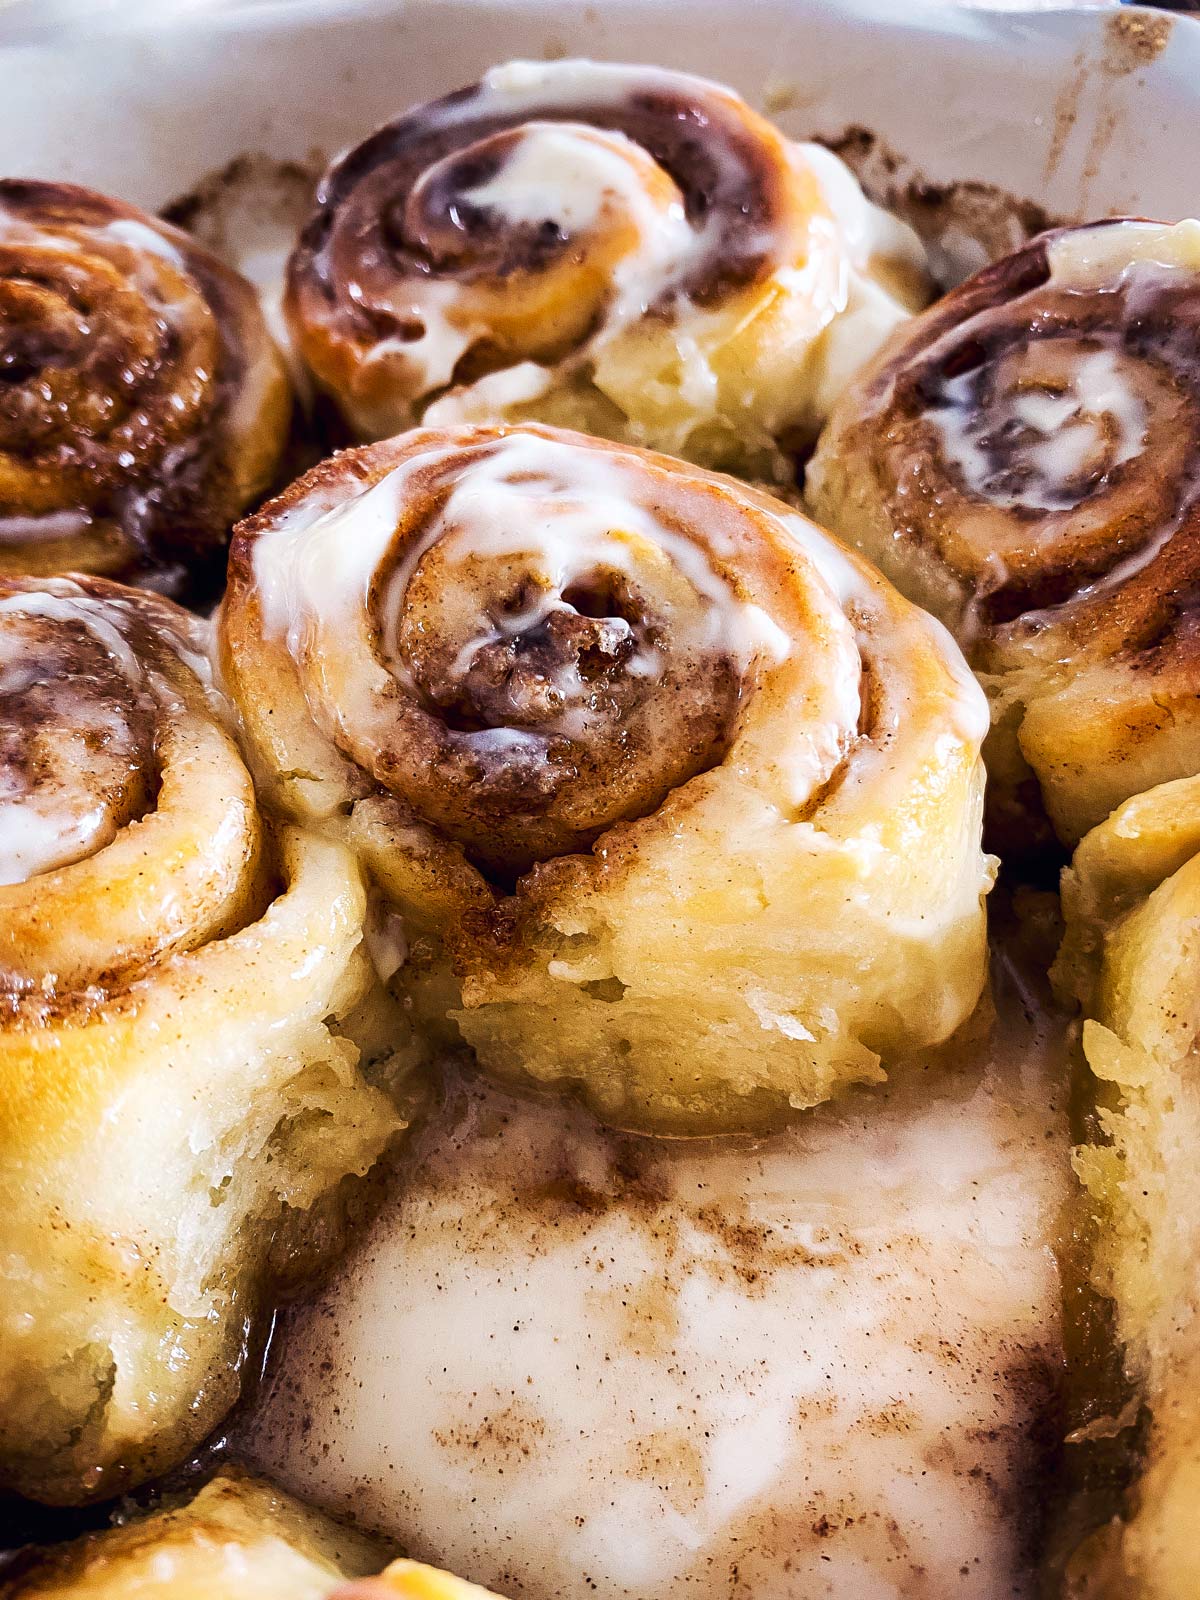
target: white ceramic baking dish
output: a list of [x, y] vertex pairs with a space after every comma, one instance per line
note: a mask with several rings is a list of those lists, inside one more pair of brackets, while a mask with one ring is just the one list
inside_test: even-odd
[[0, 148], [7, 173], [74, 179], [154, 207], [192, 186], [199, 175], [250, 149], [293, 161], [337, 150], [403, 106], [469, 81], [498, 58], [574, 54], [657, 62], [699, 71], [731, 83], [797, 135], [836, 135], [852, 124], [871, 128], [933, 183], [975, 178], [1033, 198], [1063, 217], [1133, 212], [1173, 219], [1200, 205], [1191, 159], [1200, 94], [1200, 24], [1136, 7], [996, 12], [917, 0], [308, 0], [241, 0], [167, 5], [160, 0], [20, 0], [0, 13]]
[[1132, 212], [1172, 219], [1200, 209], [1192, 152], [1200, 100], [1200, 25], [1136, 7], [1002, 12], [902, 0], [272, 0], [166, 7], [160, 1], [18, 0], [0, 13], [0, 164], [7, 174], [75, 180], [155, 208], [194, 188], [198, 180], [250, 151], [309, 168], [407, 105], [462, 84], [504, 57], [582, 54], [686, 67], [730, 82], [796, 136], [836, 138], [863, 127], [902, 157], [901, 176], [934, 185], [974, 181], [1035, 200], [1054, 216], [1079, 217]]

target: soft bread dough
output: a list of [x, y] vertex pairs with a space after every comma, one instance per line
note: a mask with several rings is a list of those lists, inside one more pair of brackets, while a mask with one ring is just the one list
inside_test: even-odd
[[792, 482], [794, 449], [811, 439], [849, 376], [929, 297], [924, 251], [912, 230], [868, 201], [848, 168], [825, 147], [792, 142], [730, 91], [698, 77], [656, 68], [577, 60], [499, 65], [474, 86], [405, 113], [334, 163], [290, 261], [285, 306], [296, 346], [359, 440], [381, 439], [413, 425], [533, 419], [659, 449], [699, 462]]
[[1055, 848], [1051, 829], [1068, 849], [1126, 799], [1165, 781], [1200, 772], [1195, 597], [1200, 570], [1200, 502], [1195, 457], [1200, 420], [1200, 221], [1169, 224], [1123, 219], [1052, 230], [967, 280], [903, 328], [842, 394], [807, 469], [806, 492], [813, 515], [877, 563], [903, 593], [945, 621], [982, 677], [992, 703], [993, 728], [987, 744], [989, 818], [996, 849], [1009, 860]]
[[383, 1002], [365, 949], [366, 887], [345, 847], [265, 820], [236, 740], [231, 708], [209, 681], [206, 626], [166, 600], [98, 579], [17, 581], [0, 584], [0, 1246], [0, 1485], [58, 1504], [106, 1497], [169, 1467], [192, 1451], [236, 1400], [268, 1286], [300, 1278], [338, 1243], [350, 1179], [367, 1172], [405, 1122], [386, 1089], [407, 1064], [404, 1021]]
[[[1077, 1151], [1076, 1166], [1086, 1186], [1095, 1224], [1094, 1278], [1101, 1291], [1112, 1298], [1134, 1403], [1113, 1425], [1141, 1460], [1124, 1518], [1116, 1518], [1077, 1554], [1071, 1573], [1078, 1594], [1116, 1600], [1174, 1600], [1200, 1592], [1200, 1198], [1195, 1157], [1200, 1144], [1200, 1078], [1197, 1073], [1197, 1039], [1200, 1034], [1200, 778], [1170, 782], [1128, 802], [1082, 840], [1063, 885], [1069, 928], [1056, 973], [1062, 989], [1083, 1002], [1082, 1043], [1095, 1110], [1092, 1139]], [[1140, 1403], [1150, 1414], [1144, 1437], [1136, 1444], [1132, 1429]]]

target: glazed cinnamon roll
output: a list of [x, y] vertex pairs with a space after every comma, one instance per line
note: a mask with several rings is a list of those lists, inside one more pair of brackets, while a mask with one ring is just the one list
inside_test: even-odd
[[909, 229], [868, 203], [847, 167], [822, 147], [791, 142], [728, 90], [696, 77], [645, 67], [566, 61], [498, 66], [473, 86], [409, 112], [348, 153], [327, 174], [289, 267], [285, 309], [299, 350], [358, 438], [376, 440], [413, 424], [532, 418], [666, 450], [702, 462], [791, 478], [791, 450], [812, 437], [847, 377], [928, 294], [923, 251]]
[[396, 1561], [374, 1578], [385, 1558], [380, 1546], [273, 1488], [270, 1483], [226, 1469], [184, 1503], [164, 1508], [27, 1560], [17, 1575], [0, 1585], [5, 1600], [122, 1600], [134, 1595], [150, 1600], [375, 1600], [488, 1600], [486, 1592], [440, 1571], [409, 1561]]
[[843, 397], [809, 466], [808, 495], [815, 516], [870, 555], [903, 591], [948, 622], [990, 690], [995, 726], [988, 749], [999, 844], [1010, 848], [1050, 838], [1045, 812], [1060, 840], [1070, 846], [1122, 801], [1159, 782], [1200, 771], [1200, 663], [1196, 646], [1195, 597], [1200, 574], [1200, 502], [1196, 458], [1200, 428], [1200, 224], [1117, 221], [1048, 233], [965, 283], [901, 333]]
[[398, 915], [394, 986], [432, 1029], [446, 1020], [496, 1073], [578, 1086], [609, 1120], [674, 1129], [735, 1125], [822, 1100], [842, 1083], [879, 1075], [879, 1058], [945, 1037], [973, 1008], [985, 971], [982, 899], [990, 877], [979, 843], [983, 700], [946, 634], [805, 518], [760, 492], [667, 458], [528, 424], [417, 433], [334, 457], [238, 528], [220, 629], [221, 659], [270, 790], [286, 810], [352, 843]]
[[184, 234], [124, 203], [69, 184], [7, 180], [0, 182], [0, 576], [80, 571], [120, 578], [178, 595], [202, 595], [219, 587], [230, 525], [267, 488], [281, 457], [290, 415], [289, 385], [250, 286]]
[[1063, 883], [1068, 932], [1056, 971], [1061, 988], [1083, 1005], [1082, 1045], [1092, 1106], [1088, 1137], [1075, 1156], [1091, 1204], [1095, 1244], [1092, 1266], [1096, 1284], [1112, 1300], [1131, 1395], [1107, 1429], [1123, 1441], [1136, 1472], [1126, 1505], [1074, 1556], [1071, 1594], [1137, 1600], [1194, 1594], [1198, 1577], [1196, 1531], [1200, 1508], [1200, 1194], [1195, 1155], [1200, 1136], [1196, 1065], [1200, 1020], [1200, 778], [1171, 781], [1122, 805], [1082, 841]]
[[372, 974], [364, 948], [365, 892], [346, 849], [292, 829], [274, 835], [265, 825], [224, 704], [209, 682], [206, 627], [166, 600], [95, 578], [0, 581], [0, 1251], [6, 1283], [0, 1310], [0, 1484], [53, 1503], [107, 1496], [183, 1457], [221, 1417], [238, 1394], [249, 1328], [267, 1286], [302, 1270], [307, 1249], [336, 1239], [342, 1178], [366, 1172], [403, 1123], [395, 1105], [363, 1068]]

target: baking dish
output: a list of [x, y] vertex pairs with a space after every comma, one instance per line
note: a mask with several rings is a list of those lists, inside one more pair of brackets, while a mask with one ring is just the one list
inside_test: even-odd
[[1173, 219], [1195, 202], [1190, 171], [1170, 153], [1189, 148], [1200, 79], [1200, 28], [1142, 7], [994, 13], [918, 0], [899, 8], [886, 0], [755, 0], [750, 20], [732, 3], [647, 4], [645, 0], [517, 0], [500, 6], [488, 0], [293, 0], [176, 8], [148, 5], [54, 7], [33, 0], [12, 6], [0, 20], [0, 135], [10, 173], [45, 173], [115, 191], [137, 203], [157, 207], [248, 149], [291, 161], [336, 151], [404, 104], [464, 83], [501, 57], [588, 54], [611, 59], [649, 59], [721, 78], [770, 111], [789, 134], [836, 136], [849, 127], [869, 128], [931, 184], [975, 179], [1039, 201], [1051, 214], [1071, 215], [1137, 212]]
[[[54, 33], [52, 16], [10, 11], [0, 68], [12, 170], [53, 173], [118, 191], [156, 207], [193, 188], [198, 177], [250, 151], [307, 168], [403, 102], [441, 91], [505, 54], [656, 58], [728, 78], [796, 134], [830, 137], [872, 159], [874, 175], [920, 198], [947, 186], [969, 195], [972, 182], [1034, 199], [1053, 216], [1143, 211], [1171, 218], [1192, 208], [1185, 177], [1160, 155], [1183, 140], [1192, 118], [1188, 80], [1195, 72], [1191, 30], [1139, 10], [999, 16], [924, 9], [897, 20], [862, 6], [761, 5], [744, 37], [723, 7], [688, 8], [685, 32], [669, 14], [629, 3], [605, 8], [473, 5], [228, 7], [166, 20], [138, 7], [120, 15], [96, 14], [69, 36]], [[946, 240], [955, 266], [969, 264], [980, 242], [962, 231]], [[925, 95], [936, 60], [937, 100]]]

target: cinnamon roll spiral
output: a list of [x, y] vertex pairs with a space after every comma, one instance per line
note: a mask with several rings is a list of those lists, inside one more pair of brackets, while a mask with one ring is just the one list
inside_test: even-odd
[[275, 836], [265, 825], [223, 701], [209, 681], [208, 628], [167, 600], [97, 578], [0, 580], [0, 1248], [6, 1287], [0, 1310], [0, 1484], [55, 1503], [105, 1496], [180, 1459], [237, 1398], [248, 1330], [266, 1283], [298, 1269], [307, 1233], [334, 1235], [341, 1178], [366, 1171], [402, 1123], [392, 1101], [364, 1075], [356, 1028], [373, 980], [363, 948], [366, 897], [358, 870], [343, 847], [290, 829]]
[[578, 1086], [609, 1120], [678, 1129], [744, 1123], [824, 1099], [842, 1082], [879, 1076], [879, 1058], [945, 1037], [974, 1006], [984, 975], [979, 743], [986, 724], [981, 697], [946, 634], [806, 519], [762, 493], [673, 460], [569, 433], [529, 425], [420, 432], [334, 457], [238, 528], [220, 626], [221, 660], [270, 790], [286, 809], [352, 843], [399, 915], [407, 950], [392, 982], [432, 1029], [448, 1021], [493, 1071]]
[[470, 87], [409, 112], [345, 155], [329, 172], [289, 265], [286, 308], [295, 339], [312, 372], [360, 439], [379, 439], [423, 419], [432, 424], [531, 418], [659, 448], [700, 461], [791, 477], [790, 450], [812, 436], [845, 378], [927, 295], [923, 251], [909, 230], [868, 203], [848, 169], [824, 148], [790, 142], [731, 92], [704, 80], [658, 69], [567, 61], [549, 64], [509, 63]]
[[1063, 882], [1067, 935], [1055, 970], [1060, 989], [1082, 1006], [1083, 1082], [1091, 1104], [1087, 1136], [1074, 1157], [1090, 1203], [1094, 1283], [1112, 1302], [1131, 1395], [1111, 1427], [1135, 1470], [1125, 1506], [1078, 1550], [1070, 1567], [1071, 1592], [1115, 1600], [1146, 1600], [1194, 1594], [1198, 1572], [1196, 1530], [1200, 1504], [1200, 1194], [1195, 1155], [1200, 1136], [1196, 1061], [1200, 1027], [1200, 777], [1173, 780], [1126, 802], [1082, 840]]
[[290, 413], [289, 385], [250, 286], [184, 234], [124, 203], [73, 185], [5, 179], [0, 184], [0, 576], [81, 571], [137, 582], [175, 595], [202, 594], [219, 586], [230, 527], [250, 502], [268, 488], [282, 454]]
[[939, 615], [956, 634], [991, 692], [995, 727], [987, 752], [995, 794], [998, 843], [1018, 849], [1045, 829], [1043, 806], [1060, 840], [1070, 846], [1125, 799], [1160, 782], [1200, 770], [1200, 680], [1195, 601], [1200, 574], [1200, 359], [1200, 224], [1118, 221], [1051, 232], [969, 280], [901, 332], [842, 398], [808, 469], [808, 495], [816, 517], [869, 554], [904, 592]]

